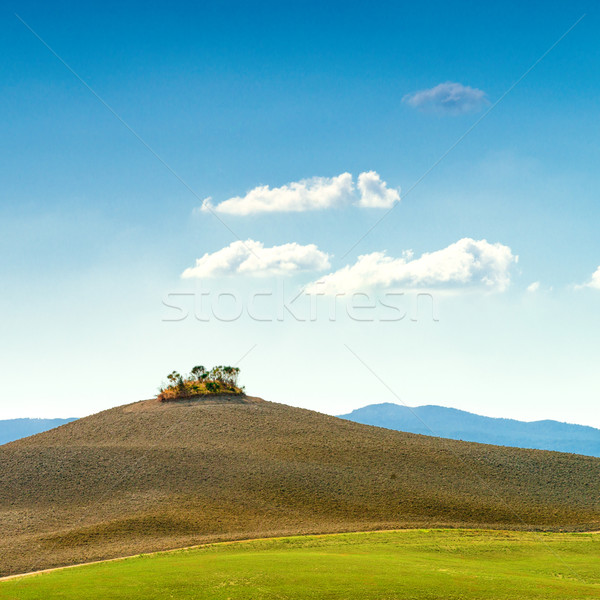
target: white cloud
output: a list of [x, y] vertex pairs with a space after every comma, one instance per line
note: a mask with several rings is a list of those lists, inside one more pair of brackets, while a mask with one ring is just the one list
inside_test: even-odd
[[291, 243], [265, 248], [263, 243], [248, 239], [244, 242], [237, 241], [224, 248], [213, 253], [206, 253], [203, 257], [196, 260], [196, 266], [184, 270], [182, 278], [206, 278], [236, 275], [260, 276], [281, 275], [290, 275], [300, 271], [322, 270], [330, 267], [329, 255], [319, 250], [315, 244], [303, 245]]
[[401, 199], [398, 190], [389, 188], [376, 171], [362, 172], [358, 177], [358, 195], [355, 188], [353, 176], [347, 172], [334, 177], [316, 177], [286, 184], [280, 187], [271, 188], [267, 185], [255, 187], [243, 196], [235, 196], [215, 205], [210, 197], [205, 199], [199, 211], [209, 211], [240, 216], [263, 213], [288, 212], [301, 212], [341, 207], [352, 204], [367, 208], [388, 208]]
[[374, 171], [370, 171], [361, 173], [358, 178], [358, 186], [361, 196], [358, 205], [362, 207], [377, 208], [389, 208], [393, 206], [395, 202], [400, 202], [400, 195], [398, 190], [394, 189], [389, 189], [386, 182], [381, 180], [379, 174]]
[[539, 291], [540, 287], [540, 283], [541, 282], [537, 281], [532, 283], [527, 287], [527, 291], [531, 293], [535, 293], [535, 292]]
[[376, 252], [358, 257], [357, 262], [325, 276], [307, 288], [308, 292], [325, 294], [348, 293], [370, 289], [396, 287], [430, 289], [482, 288], [493, 291], [503, 291], [510, 284], [510, 267], [519, 260], [508, 247], [499, 243], [491, 244], [486, 241], [464, 238], [441, 250], [425, 254], [415, 259], [410, 251], [406, 252], [399, 258], [388, 257], [384, 252]]
[[479, 111], [489, 102], [485, 92], [479, 89], [468, 86], [458, 83], [449, 81], [440, 84], [430, 89], [421, 90], [404, 96], [402, 101], [412, 106], [426, 112], [434, 112], [452, 115], [456, 115]]
[[281, 212], [301, 212], [311, 210], [318, 210], [330, 208], [344, 204], [351, 200], [354, 189], [353, 178], [350, 173], [343, 173], [336, 177], [315, 177], [295, 182], [276, 188], [271, 188], [267, 185], [257, 187], [251, 190], [244, 196], [236, 196], [213, 206], [210, 198], [206, 199], [202, 206], [202, 210], [215, 210], [216, 212], [243, 216], [251, 214]]
[[600, 290], [600, 265], [593, 274], [591, 278], [587, 283], [580, 285], [576, 286], [576, 288], [590, 288]]

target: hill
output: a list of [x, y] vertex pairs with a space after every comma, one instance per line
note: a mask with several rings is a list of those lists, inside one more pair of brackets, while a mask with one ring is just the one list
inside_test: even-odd
[[0, 447], [0, 549], [2, 574], [19, 572], [212, 541], [293, 534], [427, 526], [600, 530], [600, 459], [575, 455], [474, 444], [380, 429], [314, 412], [244, 396], [225, 396], [206, 400], [166, 402], [150, 400], [114, 408]]
[[74, 418], [64, 419], [54, 418], [56, 419], [41, 419], [19, 418], [18, 419], [0, 420], [0, 445], [25, 437], [40, 433], [67, 423], [75, 420]]
[[600, 457], [600, 430], [590, 427], [570, 424], [549, 420], [526, 422], [510, 419], [485, 417], [457, 409], [430, 405], [411, 408], [391, 403], [381, 403], [363, 407], [340, 417], [360, 423], [401, 431], [429, 435], [435, 435], [452, 439], [499, 445], [574, 453]]

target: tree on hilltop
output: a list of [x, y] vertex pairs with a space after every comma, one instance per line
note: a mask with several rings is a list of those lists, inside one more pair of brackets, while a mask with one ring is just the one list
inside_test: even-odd
[[239, 368], [225, 365], [218, 365], [209, 370], [200, 364], [192, 368], [188, 376], [184, 376], [173, 370], [167, 377], [168, 383], [160, 387], [157, 398], [162, 401], [176, 400], [182, 398], [207, 396], [215, 394], [244, 394], [243, 388], [238, 386]]

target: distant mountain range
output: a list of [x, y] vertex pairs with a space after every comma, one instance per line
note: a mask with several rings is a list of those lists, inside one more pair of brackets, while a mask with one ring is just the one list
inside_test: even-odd
[[400, 431], [459, 440], [506, 446], [559, 451], [600, 457], [600, 429], [548, 420], [525, 422], [511, 419], [491, 418], [452, 408], [430, 405], [411, 408], [391, 403], [381, 403], [366, 406], [339, 417], [363, 424], [372, 425]]
[[74, 418], [60, 419], [61, 418], [47, 419], [41, 419], [19, 418], [18, 419], [0, 420], [0, 445], [25, 437], [46, 431], [64, 424], [75, 420]]

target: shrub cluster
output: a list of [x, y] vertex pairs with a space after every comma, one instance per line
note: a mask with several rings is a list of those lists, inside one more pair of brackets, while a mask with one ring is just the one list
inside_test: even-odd
[[243, 394], [243, 388], [238, 387], [239, 368], [228, 366], [216, 366], [209, 370], [200, 365], [192, 368], [189, 374], [185, 376], [175, 371], [171, 372], [167, 377], [168, 383], [164, 383], [159, 389], [157, 397], [160, 401], [167, 401], [196, 396], [203, 396], [222, 393], [233, 394]]

